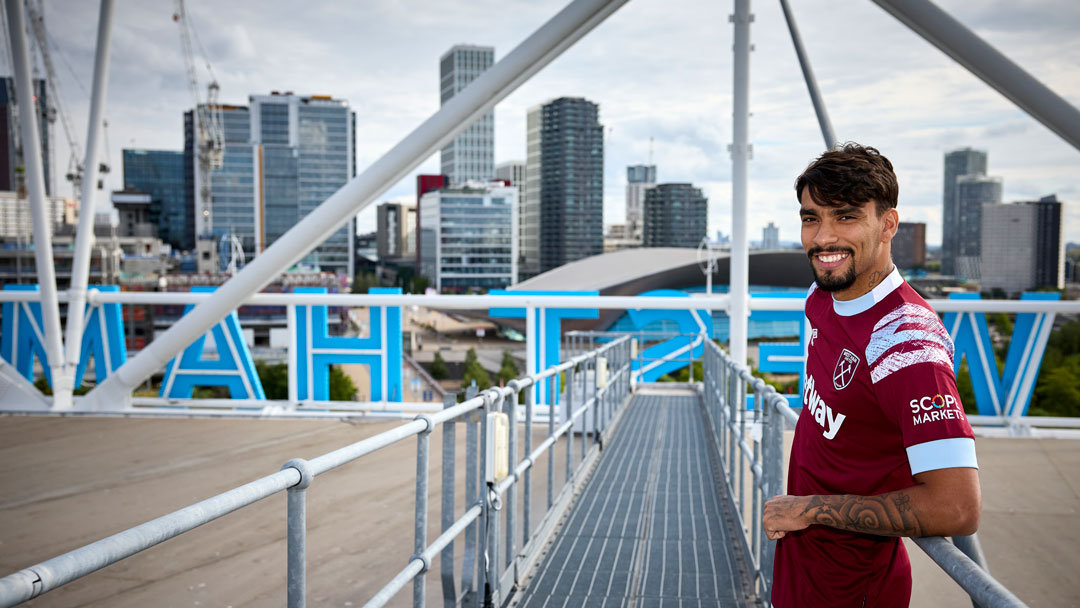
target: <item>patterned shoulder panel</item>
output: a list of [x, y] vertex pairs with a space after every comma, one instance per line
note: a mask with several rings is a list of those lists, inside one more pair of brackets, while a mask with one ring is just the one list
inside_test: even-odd
[[893, 373], [919, 363], [939, 363], [952, 371], [954, 348], [951, 338], [933, 311], [919, 304], [905, 302], [879, 320], [875, 326], [865, 353], [870, 370], [872, 382], [876, 384]]

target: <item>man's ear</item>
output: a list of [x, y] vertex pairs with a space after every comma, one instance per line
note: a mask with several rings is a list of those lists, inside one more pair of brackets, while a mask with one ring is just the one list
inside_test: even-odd
[[882, 233], [881, 237], [883, 242], [890, 242], [893, 238], [898, 230], [899, 218], [898, 212], [894, 207], [886, 211], [883, 218]]

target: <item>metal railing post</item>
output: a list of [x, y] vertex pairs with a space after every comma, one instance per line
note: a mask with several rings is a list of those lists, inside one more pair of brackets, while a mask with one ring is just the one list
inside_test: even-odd
[[[482, 599], [481, 575], [478, 567], [482, 542], [478, 522], [471, 522], [465, 531], [465, 550], [462, 577], [462, 606], [479, 606]], [[467, 508], [480, 503], [482, 507], [481, 521], [486, 517], [486, 498], [481, 497], [480, 478], [481, 473], [478, 469], [481, 448], [479, 435], [482, 423], [475, 419], [476, 412], [468, 414], [475, 420], [466, 422], [466, 451], [465, 496]], [[464, 393], [467, 401], [477, 396], [477, 387], [469, 386]], [[479, 415], [484, 418], [486, 413], [481, 409]]]
[[735, 479], [735, 453], [737, 449], [737, 439], [735, 435], [735, 426], [738, 414], [736, 406], [738, 391], [738, 386], [741, 382], [741, 379], [735, 370], [731, 370], [729, 377], [728, 396], [728, 403], [727, 407], [728, 415], [725, 432], [728, 436], [728, 482], [733, 484]]
[[[448, 420], [443, 425], [443, 446], [441, 524], [441, 531], [444, 533], [454, 524], [456, 439], [456, 421]], [[440, 564], [444, 608], [455, 608], [457, 601], [456, 583], [454, 575], [454, 555], [453, 540], [441, 551]], [[456, 393], [446, 393], [443, 400], [443, 410], [456, 406]], [[466, 504], [465, 509], [469, 509], [471, 505]]]
[[[763, 490], [763, 502], [781, 493], [783, 485], [784, 416], [777, 406], [777, 399], [781, 398], [773, 392], [767, 392], [762, 412], [763, 416], [763, 439], [762, 452], [764, 479]], [[773, 564], [776, 542], [771, 540], [764, 543], [761, 559], [762, 579], [765, 583], [766, 593], [771, 589]]]
[[[570, 426], [566, 434], [566, 446], [565, 477], [566, 483], [569, 483], [572, 477], [573, 450], [574, 436], [576, 422], [573, 416], [573, 401], [568, 399], [565, 405], [566, 416]], [[552, 376], [558, 384], [558, 374], [555, 374]], [[567, 395], [571, 394], [573, 390], [568, 390]], [[587, 401], [583, 396], [583, 403]], [[584, 426], [582, 430], [584, 435], [585, 430]]]
[[295, 485], [287, 489], [287, 604], [289, 608], [304, 608], [306, 604], [306, 490], [310, 485], [314, 476], [306, 460], [294, 459], [283, 464], [282, 469], [295, 468], [300, 474], [300, 481]]
[[[516, 511], [516, 495], [519, 487], [516, 479], [506, 492], [506, 529], [505, 566], [511, 567], [516, 548], [515, 539], [517, 522]], [[517, 411], [516, 394], [512, 394], [511, 398], [503, 397], [503, 405], [509, 417], [509, 430], [508, 453], [509, 457], [508, 470], [512, 475], [519, 462], [517, 443], [518, 428], [517, 423]]]
[[[493, 483], [487, 483], [485, 490], [488, 494], [488, 503], [495, 503], [489, 507], [486, 524], [488, 536], [485, 549], [487, 572], [485, 583], [485, 604], [489, 604], [489, 596], [494, 606], [500, 605], [500, 570], [499, 555], [500, 551], [499, 542], [500, 512], [502, 508]], [[486, 459], [495, 454], [487, 454], [486, 446], [491, 439], [489, 434], [495, 431], [488, 422], [487, 413], [500, 411], [502, 405], [500, 396], [493, 400], [490, 392], [484, 392], [484, 396], [486, 404], [484, 420], [485, 430], [485, 437], [482, 448], [485, 453], [485, 461], [482, 467], [482, 471], [487, 471], [488, 465]]]
[[[531, 536], [531, 499], [532, 495], [531, 482], [532, 465], [524, 472], [523, 505], [523, 533], [522, 540], [523, 546], [528, 543]], [[526, 411], [525, 436], [524, 442], [525, 446], [524, 451], [526, 455], [532, 455], [532, 442], [534, 407], [531, 390], [526, 389], [525, 407]], [[517, 404], [520, 391], [515, 391], [513, 403]]]
[[[602, 409], [602, 405], [598, 393], [594, 393], [594, 397], [592, 406], [582, 414], [581, 460], [584, 461], [588, 446], [588, 437], [589, 433], [587, 421], [591, 413], [593, 422], [591, 436], [593, 445], [597, 444], [601, 440], [600, 436], [601, 420], [603, 414]], [[581, 400], [583, 404], [588, 402], [587, 393], [587, 388], [585, 384], [586, 379], [583, 376]]]
[[[547, 480], [547, 509], [550, 510], [553, 504], [554, 470], [554, 459], [555, 445], [547, 450], [548, 457]], [[556, 407], [551, 403], [552, 399], [548, 399], [548, 440], [554, 436], [554, 421], [556, 413]], [[548, 377], [549, 389], [549, 395], [555, 394], [557, 384], [557, 380], [552, 377]]]
[[[761, 491], [762, 481], [756, 472], [752, 474], [752, 507], [751, 516], [748, 522], [752, 529], [752, 535], [751, 552], [760, 567], [760, 535], [762, 516], [760, 512], [762, 508]], [[764, 407], [764, 402], [762, 391], [759, 387], [755, 387], [754, 424], [760, 424], [762, 407]], [[761, 441], [752, 439], [753, 451], [753, 458], [752, 467], [760, 462]]]
[[423, 556], [427, 543], [428, 478], [429, 464], [429, 442], [433, 424], [431, 418], [424, 413], [415, 418], [426, 422], [427, 428], [417, 435], [416, 486], [414, 532], [414, 554], [409, 560], [420, 558], [424, 559], [424, 566], [414, 579], [413, 583], [413, 604], [415, 608], [424, 608], [426, 601], [426, 574], [430, 567], [430, 563]]

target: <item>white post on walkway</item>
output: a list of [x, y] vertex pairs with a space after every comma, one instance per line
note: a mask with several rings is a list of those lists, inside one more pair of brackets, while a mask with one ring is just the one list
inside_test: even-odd
[[730, 17], [734, 25], [733, 113], [732, 176], [732, 242], [730, 262], [730, 349], [732, 358], [741, 365], [747, 363], [747, 348], [749, 303], [748, 280], [747, 189], [748, 162], [752, 152], [748, 136], [749, 61], [750, 45], [749, 38], [752, 15], [750, 11], [750, 0], [735, 0], [735, 13]]
[[475, 80], [366, 170], [348, 183], [304, 218], [215, 292], [215, 297], [202, 302], [89, 393], [84, 402], [89, 409], [117, 409], [129, 401], [132, 390], [251, 295], [273, 280], [277, 275], [320, 243], [377, 197], [391, 187], [432, 154], [624, 4], [627, 0], [574, 0], [506, 56]]
[[51, 241], [51, 222], [45, 191], [42, 151], [38, 121], [39, 113], [35, 108], [34, 92], [32, 82], [22, 0], [6, 0], [10, 44], [14, 66], [15, 78], [16, 101], [20, 109], [20, 121], [23, 155], [26, 171], [26, 184], [32, 217], [36, 270], [41, 296], [45, 348], [50, 368], [51, 377], [54, 383], [62, 376], [63, 356], [59, 310]]
[[[109, 68], [109, 53], [115, 0], [101, 0], [89, 120], [84, 165], [85, 172], [79, 210], [79, 222], [76, 236], [69, 296], [65, 338], [65, 358], [63, 382], [64, 397], [57, 389], [54, 378], [54, 409], [69, 409], [72, 405], [71, 391], [74, 387], [75, 374], [80, 358], [87, 286], [94, 236], [94, 224], [96, 185], [98, 177], [98, 141], [102, 127]], [[103, 366], [107, 362], [97, 362]]]

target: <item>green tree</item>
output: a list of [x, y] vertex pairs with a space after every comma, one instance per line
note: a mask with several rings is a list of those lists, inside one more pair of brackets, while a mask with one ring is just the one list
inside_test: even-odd
[[956, 375], [956, 379], [958, 395], [964, 407], [965, 413], [973, 415], [978, 414], [978, 409], [968, 366], [966, 359], [961, 365], [959, 370]]
[[426, 277], [418, 275], [414, 275], [411, 279], [410, 283], [409, 292], [415, 294], [423, 294], [430, 285], [430, 280]]
[[491, 387], [491, 381], [488, 372], [482, 367], [478, 363], [474, 362], [465, 366], [462, 385], [467, 387], [475, 383], [480, 390], [484, 390]]
[[1035, 397], [1029, 411], [1032, 415], [1073, 417], [1080, 416], [1080, 353], [1066, 356], [1059, 364], [1048, 369], [1043, 369], [1038, 378], [1035, 391]]
[[[43, 394], [50, 397], [53, 393], [45, 377], [43, 376], [34, 381], [33, 385]], [[78, 396], [84, 395], [95, 387], [84, 385], [73, 389], [73, 395]]]
[[1007, 313], [1002, 312], [992, 313], [987, 315], [987, 319], [990, 324], [994, 326], [997, 332], [1004, 337], [1012, 336], [1011, 335], [1013, 331], [1013, 325]]
[[430, 370], [430, 373], [433, 379], [438, 380], [445, 380], [450, 376], [445, 362], [440, 352], [436, 351]]
[[255, 362], [256, 371], [264, 390], [267, 399], [274, 400], [283, 400], [288, 398], [288, 371], [287, 364], [281, 363], [271, 365], [261, 360]]
[[361, 271], [356, 274], [350, 291], [354, 294], [366, 294], [371, 287], [379, 287], [380, 283], [375, 273], [368, 271]]
[[491, 387], [491, 381], [488, 372], [479, 364], [477, 354], [474, 348], [470, 348], [467, 352], [465, 361], [462, 385], [468, 387], [474, 382], [481, 391]]
[[[690, 381], [690, 372], [689, 367], [684, 367], [676, 371], [667, 374], [659, 379], [662, 382], [676, 382], [685, 383]], [[695, 382], [700, 382], [703, 376], [703, 366], [701, 361], [693, 361], [694, 378]]]
[[352, 401], [356, 400], [357, 394], [357, 389], [351, 378], [337, 365], [333, 365], [330, 369], [329, 382], [329, 399], [332, 401]]
[[516, 378], [520, 375], [520, 371], [517, 366], [517, 365], [509, 351], [503, 351], [503, 357], [500, 369], [497, 375], [498, 380], [504, 385], [510, 381]]

